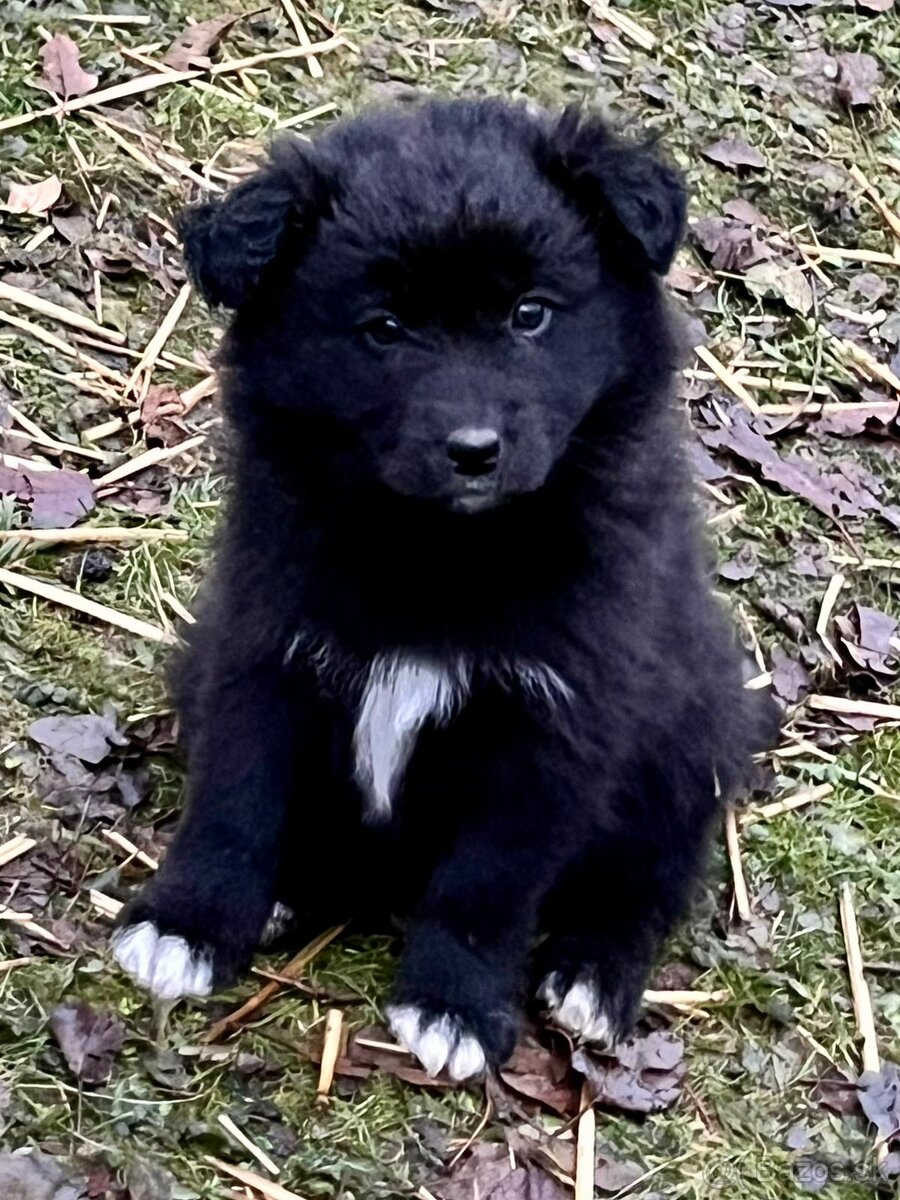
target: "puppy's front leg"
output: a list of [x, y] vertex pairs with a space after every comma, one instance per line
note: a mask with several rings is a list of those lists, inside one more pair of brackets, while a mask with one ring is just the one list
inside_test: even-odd
[[453, 1079], [461, 1080], [481, 1074], [487, 1065], [501, 1064], [513, 1050], [519, 1022], [519, 1009], [526, 955], [536, 924], [539, 903], [557, 877], [564, 852], [557, 833], [557, 818], [532, 777], [526, 787], [519, 777], [506, 777], [490, 811], [464, 832], [451, 852], [435, 871], [418, 917], [410, 927], [389, 1016], [393, 1031], [417, 1056], [431, 1075], [446, 1068]]
[[249, 672], [223, 671], [205, 692], [198, 724], [190, 733], [188, 807], [171, 849], [158, 872], [124, 911], [113, 939], [114, 954], [121, 966], [157, 998], [173, 999], [186, 995], [203, 995], [232, 980], [249, 961], [271, 909], [298, 733], [298, 705], [275, 670], [259, 668]]

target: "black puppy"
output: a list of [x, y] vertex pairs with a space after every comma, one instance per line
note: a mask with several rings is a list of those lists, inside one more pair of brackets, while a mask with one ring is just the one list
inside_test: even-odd
[[176, 688], [189, 752], [190, 800], [179, 833], [161, 870], [126, 911], [114, 942], [119, 963], [159, 997], [208, 994], [247, 965], [277, 900], [313, 923], [329, 894], [359, 914], [391, 906], [411, 914], [391, 1012], [392, 1027], [430, 1070], [468, 1078], [511, 1052], [535, 935], [546, 934], [533, 965], [534, 988], [555, 1022], [580, 1038], [617, 1039], [632, 1023], [656, 948], [683, 906], [721, 800], [739, 788], [774, 730], [769, 702], [742, 687], [740, 654], [711, 594], [669, 384], [677, 358], [675, 330], [659, 285], [682, 234], [686, 195], [675, 170], [575, 111], [556, 119], [497, 102], [457, 102], [365, 116], [336, 127], [312, 144], [277, 142], [266, 167], [223, 199], [190, 210], [181, 221], [189, 269], [207, 299], [236, 311], [221, 354], [222, 394], [236, 434], [230, 503], [214, 573]]

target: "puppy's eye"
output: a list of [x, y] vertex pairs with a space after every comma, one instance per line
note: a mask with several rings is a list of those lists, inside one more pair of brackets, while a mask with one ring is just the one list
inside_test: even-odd
[[399, 320], [391, 314], [382, 314], [366, 322], [362, 327], [365, 336], [372, 342], [381, 347], [389, 346], [397, 343], [405, 337], [405, 329]]
[[511, 320], [512, 327], [519, 332], [531, 335], [541, 332], [549, 322], [552, 310], [540, 300], [532, 298], [526, 298], [519, 301], [513, 309]]

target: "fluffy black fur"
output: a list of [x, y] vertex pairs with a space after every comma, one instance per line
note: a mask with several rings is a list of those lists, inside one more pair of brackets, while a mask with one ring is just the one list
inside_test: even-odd
[[[681, 237], [686, 199], [680, 176], [647, 148], [621, 139], [594, 117], [538, 115], [498, 102], [451, 102], [367, 115], [337, 126], [310, 145], [282, 140], [259, 173], [220, 200], [189, 210], [181, 224], [189, 270], [208, 299], [236, 310], [221, 356], [223, 396], [235, 435], [231, 498], [212, 579], [177, 685], [191, 771], [188, 809], [163, 868], [125, 912], [125, 925], [148, 920], [212, 954], [217, 985], [247, 966], [276, 898], [314, 922], [378, 909], [410, 913], [395, 999], [459, 1018], [497, 1063], [511, 1051], [536, 934], [545, 933], [533, 971], [593, 980], [617, 1033], [629, 1028], [657, 947], [684, 906], [722, 797], [745, 785], [752, 757], [775, 731], [769, 702], [742, 687], [741, 655], [712, 595], [669, 383], [678, 358], [677, 331], [659, 284]], [[372, 823], [354, 778], [352, 735], [370, 663], [396, 651], [440, 665], [463, 653], [474, 663], [470, 695], [446, 725], [422, 730], [388, 820]], [[500, 431], [499, 457], [483, 475], [460, 475], [446, 448], [453, 430], [476, 427]], [[569, 693], [541, 697], [514, 675], [516, 661], [548, 667]], [[550, 320], [535, 333], [510, 318], [522, 297], [537, 297]], [[323, 898], [336, 896], [344, 912], [322, 912]]]

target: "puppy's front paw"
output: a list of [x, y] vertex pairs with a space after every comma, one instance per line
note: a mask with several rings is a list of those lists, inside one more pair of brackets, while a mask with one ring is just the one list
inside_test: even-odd
[[207, 949], [195, 947], [183, 938], [172, 934], [162, 934], [152, 921], [143, 921], [118, 929], [113, 935], [111, 942], [112, 952], [119, 965], [141, 986], [147, 990], [158, 1000], [175, 1000], [187, 996], [204, 997], [212, 992], [213, 976], [212, 955]]
[[584, 973], [567, 982], [562, 972], [556, 971], [546, 976], [538, 989], [538, 998], [545, 1007], [549, 1022], [576, 1040], [612, 1047], [625, 1032], [605, 1004], [599, 987], [589, 973]]
[[486, 1069], [487, 1057], [485, 1050], [475, 1033], [469, 1030], [461, 1018], [447, 1013], [439, 1014], [429, 1013], [412, 1003], [392, 1006], [388, 1011], [390, 1027], [395, 1036], [418, 1058], [429, 1075], [436, 1077], [445, 1067], [452, 1080], [459, 1082], [480, 1077]]

